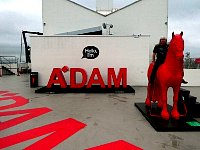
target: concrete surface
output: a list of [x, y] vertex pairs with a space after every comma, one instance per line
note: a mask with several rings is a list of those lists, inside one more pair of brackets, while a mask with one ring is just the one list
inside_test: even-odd
[[[34, 88], [29, 88], [29, 75], [22, 75], [20, 76], [6, 76], [0, 77], [0, 91], [9, 90], [9, 91], [18, 93], [25, 98], [29, 99], [29, 103], [23, 106], [10, 109], [8, 110], [19, 110], [31, 108], [46, 107], [54, 110], [48, 113], [32, 119], [10, 128], [0, 131], [0, 137], [4, 137], [10, 135], [38, 127], [68, 118], [73, 118], [88, 125], [87, 126], [52, 149], [57, 150], [81, 150], [93, 147], [115, 141], [122, 140], [146, 150], [200, 150], [200, 132], [156, 132], [137, 109], [134, 105], [135, 102], [144, 102], [146, 95], [146, 87], [133, 87], [136, 91], [136, 95], [130, 94], [75, 94], [71, 93], [63, 94], [34, 94]], [[5, 148], [9, 150], [19, 150], [24, 148], [45, 137], [45, 136], [40, 137]], [[191, 91], [191, 95], [198, 97], [198, 102], [200, 99], [200, 87], [184, 87]], [[17, 116], [10, 116], [8, 117], [1, 117], [1, 122], [8, 120]], [[12, 101], [0, 101], [0, 106], [7, 105]], [[169, 89], [169, 104], [171, 104], [172, 91]], [[8, 111], [7, 109], [0, 112]]]

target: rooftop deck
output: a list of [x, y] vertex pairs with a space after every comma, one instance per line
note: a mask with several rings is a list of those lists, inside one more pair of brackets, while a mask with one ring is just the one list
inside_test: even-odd
[[[176, 149], [185, 150], [196, 150], [200, 149], [200, 132], [156, 132], [146, 120], [134, 105], [135, 102], [144, 102], [146, 95], [146, 87], [134, 87], [136, 93], [134, 94], [92, 94], [75, 94], [71, 93], [63, 94], [35, 94], [35, 88], [30, 88], [29, 81], [29, 75], [23, 75], [19, 76], [6, 76], [0, 77], [0, 91], [8, 91], [11, 93], [17, 93], [29, 101], [23, 106], [7, 109], [1, 109], [0, 115], [3, 112], [24, 110], [45, 107], [51, 109], [49, 112], [30, 119], [24, 122], [20, 123], [8, 128], [3, 129], [1, 132], [0, 137], [4, 137], [29, 130], [46, 125], [58, 122], [65, 119], [72, 118], [86, 125], [66, 139], [56, 145], [53, 149], [58, 150], [81, 150], [116, 141], [122, 140], [146, 150], [178, 150]], [[23, 149], [51, 134], [43, 135], [37, 138], [29, 137], [31, 139], [8, 147], [5, 149], [17, 150]], [[192, 94], [200, 99], [200, 87], [184, 87], [189, 90]], [[23, 115], [16, 114], [18, 115], [1, 116], [1, 123]], [[0, 106], [8, 105], [13, 103], [13, 100], [0, 101]], [[58, 139], [63, 136], [61, 133], [57, 133], [52, 141], [47, 144], [54, 143]], [[168, 96], [168, 103], [172, 105], [172, 92], [170, 88]], [[22, 134], [19, 139], [26, 138]], [[1, 94], [1, 98], [6, 97]], [[66, 124], [66, 129], [68, 132], [68, 128]], [[45, 127], [49, 129], [50, 127]], [[2, 141], [0, 143], [1, 146]]]

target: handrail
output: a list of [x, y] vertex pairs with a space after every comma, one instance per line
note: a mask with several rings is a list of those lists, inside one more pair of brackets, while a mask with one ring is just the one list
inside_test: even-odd
[[17, 64], [18, 62], [18, 58], [15, 56], [0, 56], [0, 63], [2, 67], [3, 65], [9, 67], [7, 68], [11, 69], [11, 64]]
[[1, 57], [0, 58], [1, 62], [1, 66], [5, 65], [9, 67], [7, 68], [11, 68], [11, 63], [9, 66], [9, 60], [5, 59], [7, 58]]
[[[18, 62], [18, 58], [15, 56], [0, 56], [1, 61], [2, 65], [4, 62], [4, 64], [8, 63], [9, 64], [14, 64], [12, 63], [16, 64]], [[5, 61], [2, 60], [3, 58], [4, 60]]]
[[198, 64], [196, 60], [198, 60], [198, 58], [188, 58], [184, 60], [184, 68], [187, 69], [200, 69], [200, 64]]

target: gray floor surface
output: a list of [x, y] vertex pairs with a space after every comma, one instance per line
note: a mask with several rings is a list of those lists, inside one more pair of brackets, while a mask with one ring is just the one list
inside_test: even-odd
[[[0, 91], [9, 90], [9, 91], [18, 93], [25, 98], [29, 99], [29, 103], [21, 107], [10, 109], [8, 110], [19, 110], [31, 108], [46, 107], [54, 110], [48, 113], [32, 119], [10, 128], [0, 131], [0, 137], [3, 137], [31, 129], [58, 121], [69, 118], [73, 118], [87, 124], [87, 126], [52, 149], [56, 150], [82, 150], [118, 140], [123, 140], [131, 144], [133, 144], [146, 150], [200, 150], [200, 132], [158, 132], [154, 130], [134, 105], [135, 102], [144, 102], [146, 97], [146, 87], [134, 87], [136, 93], [134, 94], [84, 94], [75, 94], [71, 93], [63, 94], [38, 94], [34, 93], [35, 88], [30, 88], [29, 83], [29, 75], [23, 75], [19, 76], [6, 76], [0, 77]], [[20, 150], [45, 137], [45, 136], [30, 140], [11, 146], [5, 149], [12, 150]], [[200, 99], [200, 86], [198, 87], [183, 87], [186, 89], [190, 90], [192, 95], [198, 97], [198, 102]], [[169, 88], [168, 97], [168, 103], [172, 105], [172, 92]], [[13, 118], [13, 115], [8, 117], [1, 117], [1, 122]], [[8, 105], [12, 101], [1, 101], [0, 105]]]

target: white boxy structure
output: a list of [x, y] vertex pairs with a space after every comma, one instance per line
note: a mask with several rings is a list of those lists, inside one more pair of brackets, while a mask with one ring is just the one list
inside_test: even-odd
[[182, 86], [200, 86], [200, 69], [184, 69], [184, 78], [187, 82], [188, 80], [188, 84]]
[[[127, 81], [129, 85], [147, 85], [146, 71], [149, 63], [148, 58], [149, 37], [148, 36], [137, 38], [132, 37], [134, 36], [44, 36], [39, 38], [36, 36], [31, 36], [32, 49], [34, 49], [34, 53], [31, 58], [33, 63], [32, 66], [32, 70], [39, 72], [39, 85], [43, 86], [47, 85], [49, 79], [53, 68], [61, 68], [66, 65], [70, 68], [82, 68], [86, 70], [90, 77], [93, 68], [99, 68], [102, 76], [105, 83], [107, 83], [107, 68], [115, 68], [116, 74], [118, 74], [119, 68], [127, 68]], [[93, 59], [82, 58], [84, 48], [88, 46], [95, 46], [99, 51], [99, 55], [97, 58]], [[69, 72], [64, 73], [67, 83], [69, 83]], [[77, 83], [81, 82], [82, 78], [77, 77]]]
[[[117, 36], [129, 36], [134, 34], [137, 35], [150, 35], [150, 51], [152, 52], [154, 45], [158, 43], [161, 36], [167, 37], [168, 28], [167, 24], [168, 20], [168, 0], [139, 0], [113, 12], [107, 15], [103, 15], [97, 12], [80, 5], [69, 0], [43, 0], [43, 29], [44, 35], [52, 35], [65, 33], [74, 31], [96, 27], [102, 26], [103, 23], [111, 24], [114, 26], [110, 30], [110, 34]], [[103, 1], [109, 1], [105, 0]]]
[[[147, 69], [151, 60], [151, 55], [154, 47], [159, 41], [160, 37], [167, 37], [168, 29], [168, 0], [138, 0], [118, 10], [114, 9], [112, 4], [113, 0], [97, 0], [97, 11], [92, 10], [70, 0], [42, 0], [43, 28], [43, 36], [31, 36], [31, 48], [32, 71], [39, 72], [39, 86], [46, 86], [51, 73], [51, 72], [54, 67], [62, 68], [63, 66], [84, 68], [89, 74], [93, 68], [98, 67], [100, 70], [105, 81], [108, 67], [118, 69], [125, 66], [128, 70], [128, 85], [147, 86]], [[196, 77], [200, 74], [200, 70], [185, 70], [185, 79], [189, 82], [188, 86], [200, 86], [200, 80]], [[98, 48], [100, 52], [99, 56], [94, 59], [82, 59], [82, 51], [87, 46], [94, 46]], [[101, 1], [107, 1], [103, 5]], [[68, 76], [66, 72], [66, 79]]]

